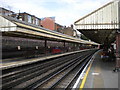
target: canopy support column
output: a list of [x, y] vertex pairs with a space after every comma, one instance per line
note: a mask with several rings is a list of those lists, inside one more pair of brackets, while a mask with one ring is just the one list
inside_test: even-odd
[[120, 71], [120, 33], [117, 33], [116, 36], [116, 66], [114, 71]]

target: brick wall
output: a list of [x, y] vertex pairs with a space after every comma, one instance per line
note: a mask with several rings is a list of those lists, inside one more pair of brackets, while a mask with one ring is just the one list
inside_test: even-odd
[[41, 20], [41, 24], [43, 27], [51, 30], [55, 30], [55, 20], [49, 17], [47, 17]]

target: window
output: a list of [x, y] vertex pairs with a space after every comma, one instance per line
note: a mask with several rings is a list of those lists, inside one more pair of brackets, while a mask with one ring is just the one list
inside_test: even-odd
[[28, 15], [28, 22], [31, 23], [31, 17], [32, 16]]
[[39, 25], [39, 19], [36, 18], [36, 25]]

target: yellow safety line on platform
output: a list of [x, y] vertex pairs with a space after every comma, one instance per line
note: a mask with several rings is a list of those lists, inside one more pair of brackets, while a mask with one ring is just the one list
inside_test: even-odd
[[89, 72], [92, 65], [92, 61], [90, 65], [88, 68], [84, 77], [80, 86], [80, 89], [78, 90], [82, 90], [82, 89], [84, 86]]

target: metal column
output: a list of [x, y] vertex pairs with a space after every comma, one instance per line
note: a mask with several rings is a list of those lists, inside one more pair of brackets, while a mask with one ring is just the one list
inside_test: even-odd
[[47, 54], [47, 40], [45, 39], [44, 47], [45, 49], [44, 48], [45, 52], [44, 50], [46, 56]]

